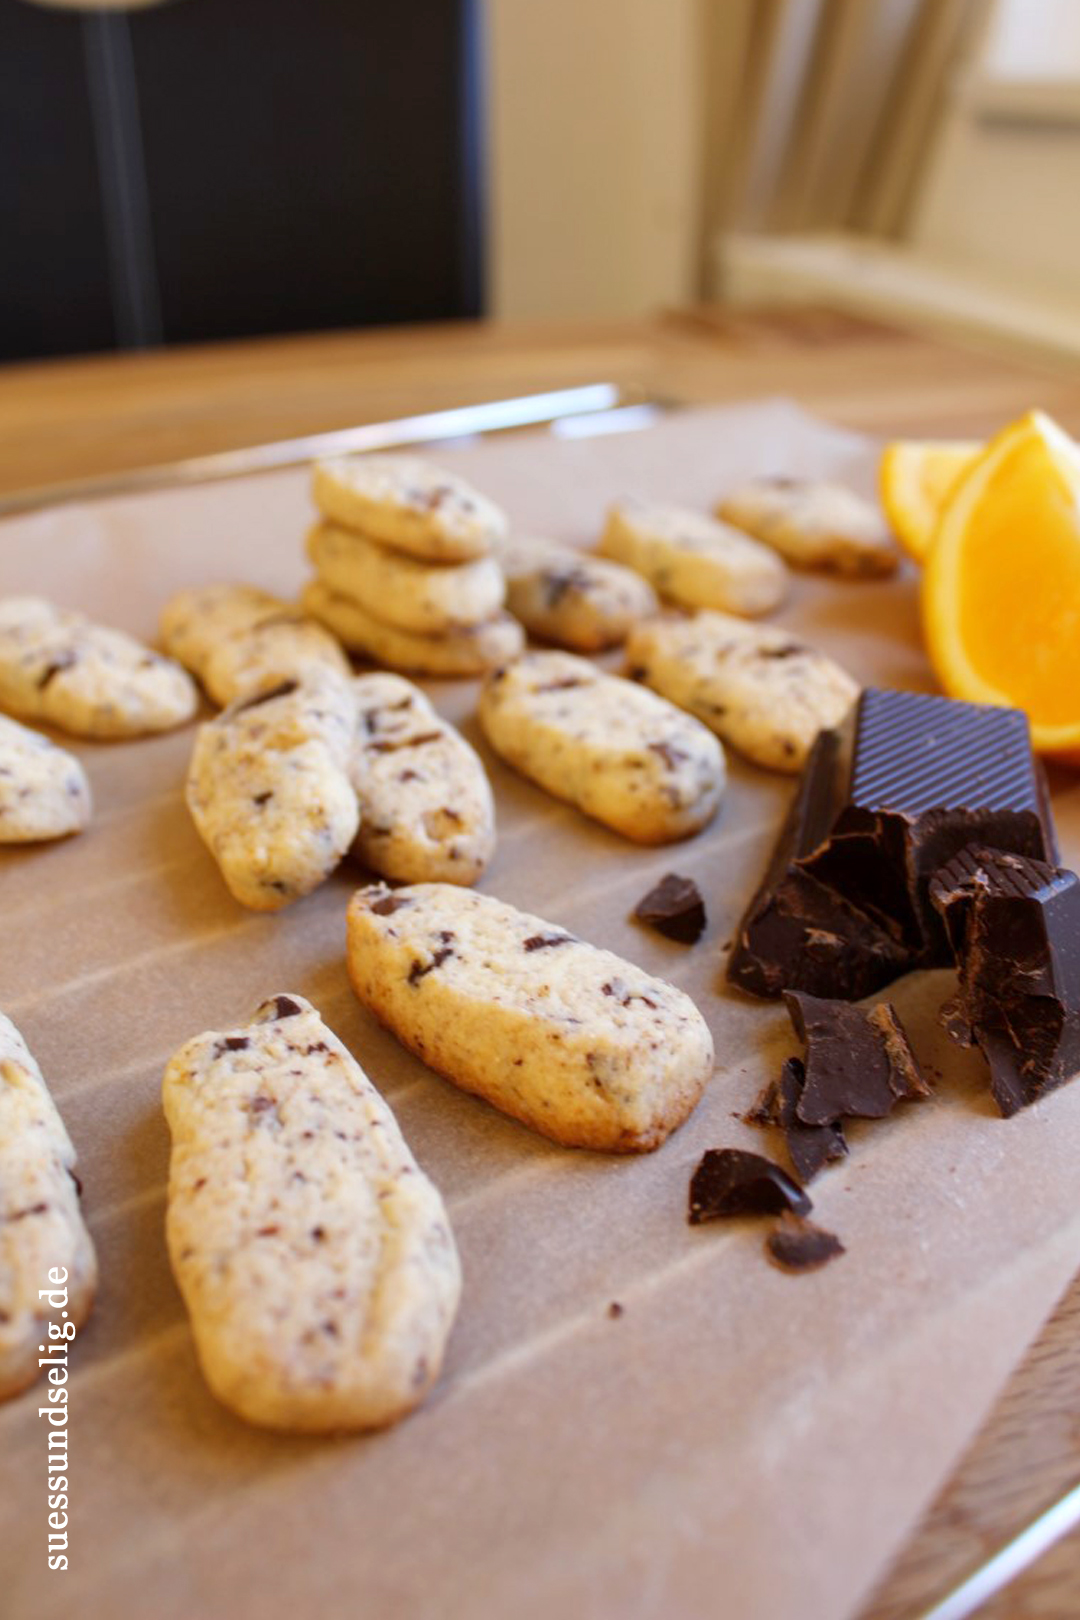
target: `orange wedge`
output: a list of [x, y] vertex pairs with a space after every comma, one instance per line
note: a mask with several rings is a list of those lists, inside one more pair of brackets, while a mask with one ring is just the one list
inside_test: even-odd
[[1080, 760], [1080, 447], [1046, 415], [1035, 410], [1008, 427], [990, 442], [955, 485], [943, 511], [925, 564], [922, 594], [923, 625], [928, 651], [944, 690], [955, 697], [1023, 708], [1030, 718], [1034, 749]]
[[887, 446], [882, 454], [879, 471], [880, 495], [887, 517], [904, 550], [917, 561], [924, 561], [947, 498], [960, 475], [965, 472], [983, 448], [975, 441], [942, 441], [932, 442], [898, 441]]

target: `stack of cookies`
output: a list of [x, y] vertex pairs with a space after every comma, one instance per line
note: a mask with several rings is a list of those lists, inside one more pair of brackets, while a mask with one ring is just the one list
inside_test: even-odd
[[386, 667], [437, 677], [479, 675], [518, 656], [525, 640], [520, 624], [503, 610], [505, 589], [502, 571], [491, 550], [506, 535], [506, 517], [493, 503], [456, 476], [416, 457], [366, 454], [321, 462], [314, 469], [313, 496], [322, 518], [309, 532], [306, 549], [318, 576], [304, 589], [304, 610], [327, 626], [345, 646]]

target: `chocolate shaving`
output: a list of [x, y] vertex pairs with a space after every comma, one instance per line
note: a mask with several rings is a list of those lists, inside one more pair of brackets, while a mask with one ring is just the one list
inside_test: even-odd
[[230, 711], [233, 716], [284, 696], [290, 695], [298, 690], [299, 682], [295, 680], [285, 680], [248, 698], [235, 703]]
[[59, 674], [74, 666], [78, 660], [75, 652], [70, 651], [60, 655], [46, 666], [39, 677], [36, 684], [39, 690], [43, 690]]
[[785, 1210], [806, 1214], [812, 1206], [809, 1197], [781, 1167], [760, 1155], [743, 1150], [727, 1148], [706, 1151], [691, 1179], [688, 1217], [690, 1224], [699, 1224], [710, 1219], [735, 1215], [779, 1213]]
[[818, 1269], [846, 1251], [841, 1241], [833, 1234], [796, 1215], [785, 1212], [765, 1239], [765, 1248], [770, 1259], [783, 1270], [796, 1273]]
[[665, 936], [681, 943], [690, 944], [698, 941], [706, 925], [706, 915], [704, 902], [695, 882], [691, 879], [669, 873], [640, 900], [633, 913], [634, 918], [648, 924]]
[[414, 959], [410, 967], [407, 983], [414, 985], [421, 979], [442, 965], [443, 962], [455, 954], [451, 947], [446, 946], [436, 950], [429, 962], [423, 963], [418, 959]]
[[528, 954], [543, 949], [556, 947], [575, 942], [574, 936], [565, 934], [534, 935], [526, 938], [523, 944], [523, 948]]

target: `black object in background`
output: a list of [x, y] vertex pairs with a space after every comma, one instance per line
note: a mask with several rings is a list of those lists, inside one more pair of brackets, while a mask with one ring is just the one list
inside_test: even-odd
[[0, 358], [13, 359], [107, 348], [474, 315], [481, 309], [478, 37], [474, 0], [179, 0], [147, 10], [79, 13], [39, 9], [20, 0], [0, 0]]

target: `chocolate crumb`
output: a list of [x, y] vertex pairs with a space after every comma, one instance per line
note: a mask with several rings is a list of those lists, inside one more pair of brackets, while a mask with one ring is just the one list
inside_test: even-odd
[[279, 995], [274, 998], [274, 1003], [276, 1010], [276, 1018], [282, 1019], [301, 1014], [302, 1010], [298, 1003], [291, 997], [284, 995]]
[[229, 1036], [224, 1038], [221, 1044], [223, 1049], [234, 1051], [246, 1049], [250, 1043], [249, 1038], [245, 1036]]
[[846, 1251], [841, 1241], [833, 1234], [796, 1215], [785, 1211], [765, 1241], [765, 1248], [770, 1259], [783, 1270], [796, 1273], [818, 1269]]
[[780, 1166], [760, 1155], [743, 1150], [727, 1148], [708, 1150], [695, 1171], [690, 1184], [688, 1221], [694, 1225], [710, 1219], [732, 1215], [780, 1213], [786, 1210], [805, 1215], [812, 1206], [808, 1195]]
[[607, 1314], [609, 1318], [614, 1319], [621, 1318], [624, 1314], [624, 1307], [619, 1301], [613, 1301], [608, 1305]]
[[648, 924], [666, 937], [685, 944], [696, 943], [706, 926], [706, 914], [704, 902], [694, 880], [670, 872], [640, 900], [633, 913], [635, 919]]

